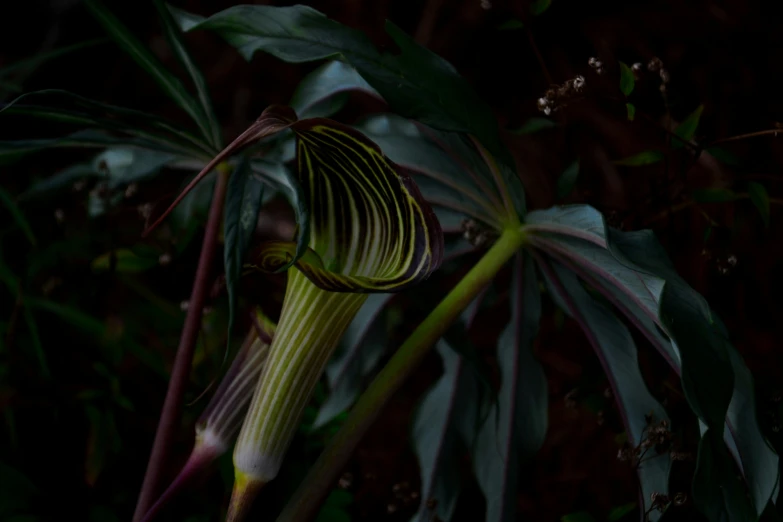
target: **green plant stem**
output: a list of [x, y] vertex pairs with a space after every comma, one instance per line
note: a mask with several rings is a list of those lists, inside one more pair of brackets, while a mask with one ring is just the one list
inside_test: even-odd
[[133, 517], [134, 522], [141, 520], [156, 500], [162, 489], [165, 466], [180, 421], [185, 392], [191, 368], [196, 344], [199, 336], [204, 305], [210, 286], [210, 279], [223, 212], [230, 167], [222, 163], [218, 168], [219, 174], [216, 180], [197, 269], [187, 312], [168, 387], [147, 468]]
[[364, 434], [381, 412], [383, 407], [418, 366], [431, 347], [476, 296], [495, 276], [502, 267], [523, 245], [525, 234], [522, 227], [505, 230], [495, 243], [407, 339], [359, 399], [341, 428], [322, 453], [278, 518], [278, 522], [301, 522], [312, 519]]

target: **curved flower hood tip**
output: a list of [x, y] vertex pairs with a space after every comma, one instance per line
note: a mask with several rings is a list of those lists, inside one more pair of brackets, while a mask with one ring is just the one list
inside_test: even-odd
[[296, 159], [299, 178], [309, 209], [309, 221], [298, 225], [307, 227], [307, 246], [303, 248], [294, 242], [275, 241], [262, 244], [252, 254], [246, 268], [272, 272], [295, 266], [289, 275], [282, 311], [268, 357], [236, 444], [234, 454], [236, 479], [228, 516], [231, 521], [241, 520], [260, 487], [275, 478], [315, 385], [336, 345], [369, 293], [400, 291], [425, 279], [440, 266], [444, 250], [442, 230], [433, 211], [424, 199], [406, 170], [390, 161], [377, 145], [356, 129], [324, 118], [297, 120], [294, 111], [287, 107], [274, 106], [267, 109], [256, 122], [213, 160], [193, 181], [177, 201], [204, 176], [227, 157], [255, 141], [285, 129], [291, 129], [296, 137]]

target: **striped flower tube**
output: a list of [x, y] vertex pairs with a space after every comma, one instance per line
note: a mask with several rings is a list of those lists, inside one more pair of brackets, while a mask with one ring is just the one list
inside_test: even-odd
[[269, 354], [269, 350], [275, 331], [275, 324], [266, 317], [259, 309], [254, 314], [254, 324], [208, 405], [196, 423], [195, 444], [187, 461], [175, 479], [142, 519], [145, 522], [154, 518], [162, 507], [200, 475], [219, 457], [228, 450], [236, 437]]
[[254, 388], [268, 359], [270, 345], [275, 334], [275, 325], [258, 310], [255, 315], [254, 325], [249, 333], [247, 338], [210, 402], [196, 423], [196, 441], [193, 453], [206, 453], [218, 456], [227, 451], [239, 430], [250, 400], [251, 392]]
[[405, 169], [387, 159], [378, 146], [357, 130], [325, 118], [298, 120], [291, 108], [274, 106], [267, 109], [256, 122], [208, 164], [179, 197], [175, 204], [205, 175], [230, 155], [260, 139], [285, 129], [291, 129], [296, 137], [298, 177], [309, 208], [309, 221], [298, 225], [308, 231], [306, 245], [280, 241], [263, 242], [252, 254], [246, 269], [277, 272], [291, 267], [280, 318], [267, 362], [260, 378], [234, 450], [235, 484], [228, 516], [229, 521], [241, 520], [260, 487], [275, 478], [308, 400], [334, 348], [370, 292], [397, 292], [426, 279], [440, 264], [443, 254], [443, 234], [436, 217]]

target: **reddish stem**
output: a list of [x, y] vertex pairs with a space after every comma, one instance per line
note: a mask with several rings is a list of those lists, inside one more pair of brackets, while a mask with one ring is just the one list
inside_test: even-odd
[[205, 301], [210, 287], [210, 275], [217, 245], [217, 240], [223, 212], [228, 176], [228, 170], [218, 169], [220, 172], [216, 181], [198, 265], [187, 312], [168, 387], [147, 468], [133, 518], [134, 522], [140, 521], [150, 508], [160, 492], [165, 468], [176, 430], [180, 420], [185, 391], [193, 359], [195, 346], [198, 338]]

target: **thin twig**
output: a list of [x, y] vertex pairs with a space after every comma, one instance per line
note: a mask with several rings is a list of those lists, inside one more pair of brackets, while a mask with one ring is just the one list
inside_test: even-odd
[[768, 135], [772, 135], [776, 137], [778, 134], [783, 133], [783, 129], [776, 128], [778, 129], [770, 129], [762, 131], [758, 131], [734, 136], [725, 138], [721, 138], [714, 141], [709, 144], [705, 148], [711, 147], [717, 144], [729, 142], [737, 141], [749, 138], [758, 137]]
[[176, 430], [180, 420], [185, 391], [192, 363], [195, 347], [200, 329], [204, 305], [210, 285], [210, 275], [217, 245], [217, 239], [223, 211], [228, 175], [228, 171], [221, 171], [216, 180], [200, 256], [187, 313], [171, 376], [143, 483], [133, 518], [134, 522], [140, 521], [152, 505], [160, 492], [165, 468]]

